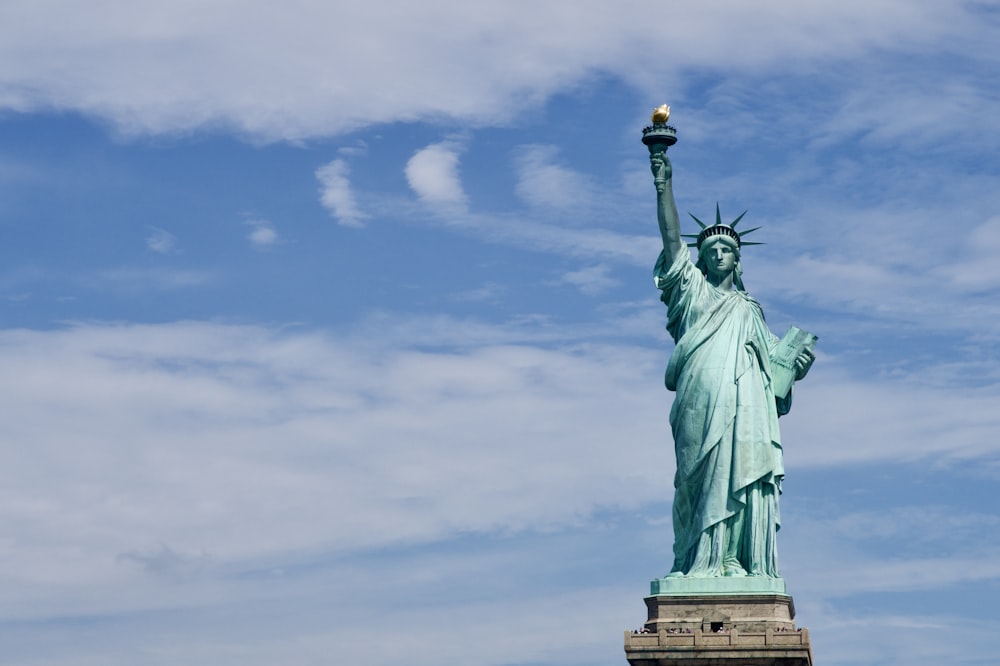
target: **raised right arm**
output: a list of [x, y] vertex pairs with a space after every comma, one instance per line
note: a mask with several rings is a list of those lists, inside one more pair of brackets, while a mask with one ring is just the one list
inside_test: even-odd
[[672, 168], [670, 162], [665, 153], [655, 153], [650, 156], [651, 167], [657, 191], [657, 215], [662, 238], [665, 257], [669, 266], [680, 253], [688, 250], [680, 235], [680, 224], [672, 189]]

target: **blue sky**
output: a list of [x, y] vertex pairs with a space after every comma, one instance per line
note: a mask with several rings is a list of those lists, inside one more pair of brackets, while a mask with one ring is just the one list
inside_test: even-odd
[[56, 666], [460, 663], [508, 666], [623, 664], [622, 631], [642, 625], [648, 582], [670, 568], [672, 455], [662, 374], [672, 346], [650, 272], [659, 248], [653, 187], [640, 134], [654, 106], [669, 101], [680, 140], [671, 153], [679, 209], [702, 217], [746, 215], [763, 244], [744, 252], [744, 280], [778, 335], [794, 323], [819, 335], [818, 361], [782, 422], [787, 472], [779, 546], [785, 578], [822, 664], [993, 664], [1000, 572], [1000, 298], [1000, 159], [1000, 6], [993, 2], [637, 2], [320, 2], [206, 1], [69, 3], [7, 0], [0, 7], [0, 411], [0, 635], [1, 663]]

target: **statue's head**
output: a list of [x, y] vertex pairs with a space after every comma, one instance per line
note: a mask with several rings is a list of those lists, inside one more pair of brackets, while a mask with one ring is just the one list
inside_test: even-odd
[[738, 232], [734, 229], [746, 213], [746, 210], [730, 224], [722, 224], [720, 210], [717, 203], [715, 224], [708, 226], [692, 214], [691, 216], [701, 227], [699, 234], [684, 234], [685, 237], [696, 238], [696, 241], [688, 244], [697, 248], [699, 255], [696, 265], [706, 276], [723, 276], [733, 273], [733, 282], [737, 289], [745, 291], [742, 279], [742, 271], [740, 263], [740, 250], [743, 245], [755, 245], [760, 243], [743, 241], [742, 236], [751, 233], [760, 227]]
[[708, 237], [698, 245], [698, 258], [696, 265], [706, 277], [713, 278], [714, 284], [728, 275], [733, 274], [733, 282], [737, 289], [745, 291], [742, 279], [742, 271], [740, 261], [740, 244], [737, 240], [726, 234], [719, 233]]

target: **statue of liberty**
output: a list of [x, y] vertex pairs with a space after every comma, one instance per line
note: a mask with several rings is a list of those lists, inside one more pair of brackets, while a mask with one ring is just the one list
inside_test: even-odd
[[[676, 344], [665, 374], [666, 387], [676, 393], [670, 415], [677, 464], [673, 510], [674, 562], [668, 578], [685, 577], [699, 578], [756, 576], [780, 578], [775, 535], [780, 526], [779, 497], [784, 472], [778, 418], [789, 411], [792, 395], [775, 380], [779, 370], [774, 357], [780, 341], [767, 327], [760, 304], [746, 292], [742, 278], [741, 249], [748, 244], [741, 237], [755, 229], [739, 232], [735, 229], [743, 214], [730, 224], [723, 224], [717, 207], [715, 224], [707, 225], [695, 218], [701, 229], [692, 245], [697, 249], [697, 261], [692, 263], [690, 251], [683, 239], [672, 191], [672, 167], [664, 151], [651, 148], [651, 165], [657, 186], [657, 213], [664, 247], [655, 266], [655, 283], [667, 308], [667, 329]], [[808, 346], [797, 348], [786, 361], [787, 383], [804, 378], [815, 358]]]

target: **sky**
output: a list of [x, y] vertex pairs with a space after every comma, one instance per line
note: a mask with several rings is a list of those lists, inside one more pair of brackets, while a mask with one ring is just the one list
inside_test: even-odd
[[660, 247], [648, 155], [639, 138], [653, 108], [667, 101], [680, 141], [671, 149], [676, 199], [688, 232], [715, 212], [760, 228], [743, 255], [744, 281], [779, 336], [793, 324], [819, 335], [817, 360], [782, 424], [786, 474], [779, 545], [782, 572], [818, 662], [829, 665], [994, 665], [1000, 582], [1000, 261], [1000, 3], [964, 0], [618, 2], [209, 0], [1, 1], [0, 10], [0, 590], [0, 663], [27, 666], [362, 664], [540, 666], [625, 664], [622, 634], [643, 624], [649, 583], [670, 569], [673, 456], [663, 372], [673, 346], [651, 272]]

